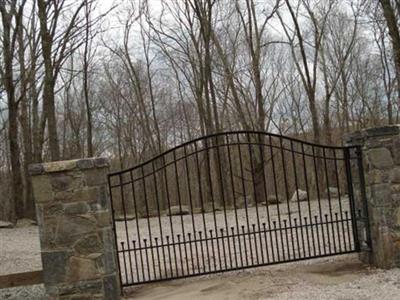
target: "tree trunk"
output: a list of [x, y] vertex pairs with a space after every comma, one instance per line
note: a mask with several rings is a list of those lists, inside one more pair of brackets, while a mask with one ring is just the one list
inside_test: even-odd
[[20, 69], [21, 86], [20, 91], [21, 95], [20, 97], [21, 105], [20, 122], [22, 131], [23, 149], [23, 185], [24, 187], [23, 192], [24, 212], [24, 216], [31, 219], [35, 219], [35, 207], [33, 198], [31, 181], [28, 170], [28, 166], [32, 163], [32, 149], [31, 130], [29, 118], [29, 104], [27, 95], [28, 85], [28, 80], [26, 72], [24, 44], [24, 34], [21, 26], [18, 32], [18, 43], [19, 45], [18, 54]]
[[89, 59], [90, 51], [89, 47], [90, 35], [90, 15], [91, 7], [87, 0], [85, 2], [85, 17], [86, 21], [85, 32], [85, 40], [83, 70], [84, 97], [85, 99], [87, 122], [87, 157], [93, 157], [94, 153], [93, 151], [92, 124], [92, 113], [90, 105], [89, 92], [89, 82], [88, 78], [89, 74]]
[[54, 90], [55, 84], [54, 72], [52, 60], [52, 46], [53, 42], [52, 37], [47, 27], [47, 23], [46, 4], [44, 0], [38, 0], [38, 12], [40, 24], [40, 31], [42, 50], [42, 55], [44, 63], [44, 70], [45, 70], [43, 82], [43, 111], [47, 118], [47, 124], [51, 161], [56, 161], [60, 159], [59, 145], [57, 133], [57, 124], [55, 104], [55, 94]]
[[7, 12], [3, 2], [0, 6], [2, 19], [3, 33], [3, 59], [4, 69], [3, 84], [7, 94], [8, 110], [8, 120], [9, 124], [8, 129], [8, 134], [11, 166], [12, 188], [12, 199], [14, 211], [14, 216], [12, 216], [12, 221], [15, 222], [17, 218], [22, 218], [24, 210], [22, 182], [20, 156], [20, 150], [18, 136], [18, 103], [15, 96], [15, 90], [13, 74], [13, 57], [14, 45], [11, 39], [11, 33], [12, 17], [11, 13]]
[[397, 105], [400, 106], [400, 35], [398, 23], [396, 16], [395, 8], [391, 4], [390, 0], [380, 0], [380, 1], [389, 31], [389, 34], [391, 38], [393, 51], [393, 57], [395, 65], [397, 85], [397, 92], [398, 98]]

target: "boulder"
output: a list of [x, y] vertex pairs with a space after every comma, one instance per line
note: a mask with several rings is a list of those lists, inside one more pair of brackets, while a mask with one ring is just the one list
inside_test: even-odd
[[29, 219], [25, 218], [21, 218], [23, 219], [18, 219], [16, 225], [16, 227], [20, 228], [23, 227], [36, 226], [37, 224], [38, 223], [34, 220]]
[[213, 211], [213, 206], [211, 202], [207, 202], [203, 204], [203, 209], [200, 204], [200, 207], [193, 208], [193, 212], [197, 214], [198, 213], [209, 213], [215, 211], [221, 211], [222, 209], [218, 204], [214, 204], [214, 209]]
[[214, 203], [214, 208], [212, 202], [207, 202], [203, 204], [204, 210], [204, 212], [210, 212], [217, 211], [221, 211], [221, 209], [219, 205], [220, 204]]
[[[158, 217], [159, 213], [158, 215], [158, 210], [149, 210], [148, 214], [145, 210], [142, 214], [141, 217], [144, 218], [149, 218]], [[160, 215], [161, 217], [162, 213], [160, 210]]]
[[291, 198], [291, 201], [295, 202], [298, 201], [306, 201], [308, 198], [307, 192], [300, 189], [297, 189], [293, 194]]
[[223, 208], [219, 206], [215, 206], [214, 211], [218, 212], [223, 211]]
[[135, 219], [135, 215], [133, 214], [126, 214], [126, 218], [123, 214], [119, 214], [119, 215], [114, 216], [114, 220], [117, 221], [125, 221], [125, 220], [129, 221]]
[[334, 187], [330, 187], [326, 190], [326, 194], [328, 194], [328, 190], [329, 192], [330, 197], [334, 197], [335, 198], [339, 196], [339, 193], [338, 188]]
[[202, 213], [202, 209], [198, 207], [194, 208], [193, 209], [193, 213], [196, 214]]
[[[278, 196], [274, 195], [270, 195], [267, 197], [267, 201], [268, 205], [275, 204], [283, 203], [282, 202], [282, 198], [279, 194]], [[265, 206], [265, 201], [264, 204]]]
[[14, 227], [13, 223], [5, 221], [1, 221], [0, 219], [0, 228], [12, 228]]
[[188, 206], [184, 205], [178, 206], [180, 205], [175, 205], [177, 206], [171, 206], [170, 209], [167, 209], [167, 215], [175, 216], [176, 215], [186, 215], [190, 214], [190, 208]]
[[244, 208], [245, 206], [250, 207], [251, 207], [252, 199], [250, 196], [245, 196], [247, 197], [241, 196], [236, 199], [235, 208]]

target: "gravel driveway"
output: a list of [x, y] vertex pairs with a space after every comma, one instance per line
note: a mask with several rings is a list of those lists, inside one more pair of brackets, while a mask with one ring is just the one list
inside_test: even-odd
[[211, 300], [259, 300], [263, 299], [286, 300], [307, 300], [311, 299], [326, 300], [400, 300], [400, 269], [384, 270], [374, 269], [361, 264], [358, 260], [356, 254], [349, 254], [340, 256], [258, 268], [200, 277], [142, 285], [127, 289], [126, 299], [139, 300], [184, 300], [188, 299]]
[[33, 271], [42, 269], [42, 264], [40, 256], [40, 247], [38, 230], [38, 226], [27, 226], [29, 227], [24, 227], [8, 229], [0, 229], [0, 275]]
[[[40, 254], [40, 246], [37, 226], [28, 226], [26, 227], [8, 229], [0, 229], [0, 276], [5, 274], [18, 273], [40, 270], [42, 269], [42, 264]], [[27, 286], [5, 289], [0, 289], [0, 299], [15, 300], [25, 299], [28, 300], [40, 300], [44, 299], [44, 289], [43, 285], [36, 285], [32, 286]]]
[[[342, 300], [359, 299], [371, 299], [390, 300], [400, 299], [400, 269], [386, 270], [373, 269], [363, 265], [357, 260], [357, 253], [344, 255], [269, 266], [178, 280], [142, 285], [127, 289], [126, 299], [172, 299], [176, 300], [185, 299], [282, 299], [338, 299]], [[40, 250], [37, 225], [19, 228], [9, 229], [0, 229], [0, 275], [37, 270], [41, 270]], [[44, 299], [44, 290], [42, 285], [5, 289], [0, 289], [0, 299], [14, 300], [25, 299], [39, 300]], [[125, 235], [123, 223], [118, 223], [118, 234], [121, 238]], [[256, 214], [255, 208], [249, 209], [250, 215]], [[178, 223], [181, 217], [175, 217]], [[141, 220], [145, 226], [147, 220]], [[153, 227], [158, 228], [155, 221]], [[224, 215], [218, 212], [219, 217]]]
[[126, 222], [117, 222], [117, 235], [123, 283], [141, 282], [163, 278], [171, 278], [185, 276], [189, 274], [202, 274], [222, 270], [233, 269], [313, 257], [317, 257], [340, 253], [347, 253], [354, 250], [353, 232], [348, 198], [344, 197], [340, 199], [323, 199], [319, 201], [282, 203], [277, 205], [251, 207], [234, 210], [221, 211], [190, 215], [168, 217], [167, 216], [137, 219]]

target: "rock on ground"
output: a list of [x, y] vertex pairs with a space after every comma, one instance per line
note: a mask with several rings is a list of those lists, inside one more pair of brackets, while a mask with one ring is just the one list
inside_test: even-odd
[[270, 195], [272, 196], [268, 196], [267, 200], [268, 204], [275, 204], [282, 203], [282, 198], [279, 194], [276, 198], [276, 195]]
[[253, 202], [251, 197], [249, 196], [245, 196], [247, 197], [241, 196], [243, 197], [239, 197], [236, 199], [235, 208], [242, 208], [246, 206], [249, 207], [251, 202]]
[[12, 228], [14, 227], [12, 223], [11, 222], [3, 221], [0, 220], [0, 228]]
[[294, 192], [291, 198], [292, 203], [293, 202], [298, 201], [306, 201], [308, 198], [307, 192], [300, 189], [296, 189], [298, 190]]
[[193, 213], [207, 213], [215, 211], [220, 211], [223, 209], [216, 203], [214, 203], [214, 206], [212, 202], [205, 202], [207, 203], [203, 203], [203, 208], [199, 207], [193, 209]]
[[131, 214], [126, 214], [126, 216], [122, 215], [118, 215], [114, 216], [114, 220], [117, 221], [126, 221], [124, 220], [128, 221], [133, 220], [135, 219], [135, 215]]
[[16, 227], [26, 227], [33, 226], [37, 225], [37, 222], [34, 220], [29, 219], [25, 218], [21, 219], [20, 218], [17, 222]]
[[171, 206], [169, 210], [167, 210], [167, 215], [173, 215], [171, 216], [178, 215], [186, 215], [190, 214], [190, 210], [188, 206], [184, 205], [179, 206], [179, 205], [175, 206]]
[[327, 195], [329, 191], [329, 193], [330, 197], [334, 197], [334, 198], [338, 197], [339, 193], [338, 188], [334, 187], [329, 187], [326, 191]]

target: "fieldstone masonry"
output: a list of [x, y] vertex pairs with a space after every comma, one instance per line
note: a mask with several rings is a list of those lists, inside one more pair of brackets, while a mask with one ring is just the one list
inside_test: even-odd
[[366, 193], [371, 239], [371, 252], [367, 255], [361, 256], [367, 261], [378, 267], [385, 268], [400, 267], [400, 125], [377, 128], [366, 129], [355, 133], [348, 136], [346, 141], [348, 145], [360, 145], [362, 148], [365, 177]]
[[49, 299], [105, 299], [109, 300], [120, 299], [120, 290], [114, 238], [112, 228], [110, 203], [108, 198], [106, 177], [109, 167], [108, 160], [103, 158], [91, 158], [31, 165], [29, 169], [32, 178], [40, 236], [41, 250], [45, 288]]

